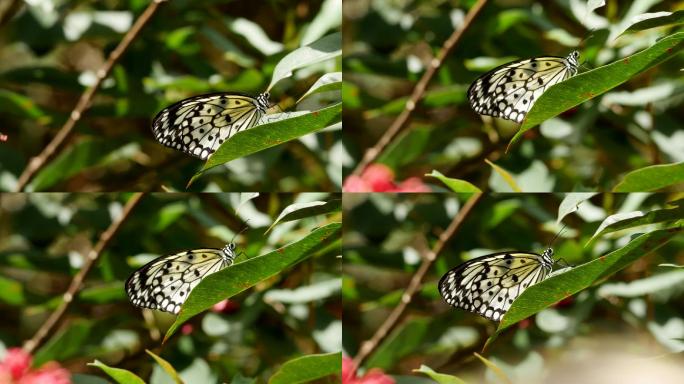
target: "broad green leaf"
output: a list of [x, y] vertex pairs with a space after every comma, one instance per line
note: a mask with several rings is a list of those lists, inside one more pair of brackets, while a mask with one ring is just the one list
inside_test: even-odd
[[498, 174], [502, 177], [511, 188], [515, 192], [522, 192], [521, 188], [517, 184], [511, 174], [504, 169], [488, 160], [489, 159], [485, 159], [485, 162], [491, 166], [497, 174]]
[[500, 383], [505, 383], [512, 384], [510, 380], [503, 370], [494, 363], [477, 353], [473, 354], [486, 365], [498, 378]]
[[145, 382], [139, 377], [133, 373], [128, 370], [110, 367], [97, 360], [92, 363], [88, 363], [88, 365], [97, 367], [101, 369], [106, 373], [119, 384], [145, 384]]
[[426, 176], [435, 177], [441, 181], [454, 192], [473, 193], [478, 193], [482, 192], [479, 188], [468, 182], [463, 180], [457, 179], [449, 178], [440, 173], [439, 171], [434, 170], [429, 174], [424, 175]]
[[225, 299], [233, 296], [255, 285], [261, 281], [276, 275], [286, 269], [308, 258], [316, 250], [334, 240], [341, 228], [341, 223], [331, 223], [315, 230], [301, 240], [289, 244], [272, 252], [240, 262], [206, 277], [192, 290], [175, 321], [168, 330], [164, 340], [168, 339], [187, 320]]
[[674, 236], [682, 232], [683, 228], [668, 228], [640, 235], [623, 247], [606, 255], [548, 278], [526, 289], [514, 302], [502, 319], [495, 334], [487, 340], [485, 348], [492, 343], [499, 334], [512, 325], [539, 312], [563, 299], [591, 286], [600, 280], [606, 278], [624, 268], [670, 241]]
[[145, 351], [154, 358], [154, 359], [161, 367], [173, 380], [177, 384], [184, 384], [173, 366], [165, 360], [149, 350], [146, 349]]
[[294, 203], [288, 206], [282, 211], [278, 217], [264, 233], [267, 233], [276, 225], [281, 222], [286, 222], [323, 214], [340, 210], [341, 206], [341, 199], [332, 199], [328, 201], [317, 201], [301, 203]]
[[675, 208], [667, 209], [657, 209], [646, 212], [641, 211], [625, 212], [612, 215], [606, 218], [599, 226], [590, 240], [590, 242], [599, 236], [604, 234], [644, 225], [684, 219], [684, 202], [680, 202]]
[[342, 72], [334, 72], [332, 73], [328, 73], [320, 77], [309, 89], [297, 102], [298, 104], [304, 99], [314, 94], [324, 92], [342, 89]]
[[224, 142], [208, 160], [200, 171], [193, 176], [187, 186], [191, 184], [207, 170], [214, 167], [265, 149], [279, 145], [285, 142], [293, 140], [305, 135], [316, 132], [341, 121], [342, 103], [337, 103], [331, 106], [295, 117], [261, 125], [239, 132]]
[[291, 384], [306, 383], [330, 375], [340, 375], [342, 368], [342, 355], [340, 351], [335, 353], [310, 355], [300, 357], [289, 361], [283, 364], [280, 368], [268, 381], [269, 384]]
[[419, 369], [414, 369], [413, 372], [423, 373], [428, 376], [432, 379], [438, 384], [466, 384], [465, 381], [457, 377], [450, 375], [438, 373], [433, 370], [429, 367], [425, 365], [421, 365]]
[[342, 41], [342, 37], [341, 33], [337, 32], [326, 36], [308, 45], [298, 48], [281, 59], [276, 66], [273, 72], [272, 80], [267, 89], [268, 91], [279, 81], [292, 75], [295, 70], [330, 59], [341, 56], [342, 52], [341, 45]]
[[675, 12], [666, 12], [648, 13], [637, 16], [639, 20], [628, 28], [622, 34], [645, 30], [658, 27], [680, 25], [684, 24], [684, 10], [679, 10]]
[[593, 197], [597, 193], [567, 193], [559, 205], [557, 223], [561, 222], [565, 216], [578, 210], [581, 203]]
[[538, 125], [544, 121], [553, 117], [586, 101], [596, 97], [616, 87], [648, 69], [676, 56], [683, 46], [684, 32], [679, 32], [660, 40], [652, 46], [642, 51], [604, 66], [580, 74], [553, 86], [546, 90], [536, 102], [526, 116], [519, 130], [508, 144], [507, 152], [512, 145], [520, 139], [525, 132]]
[[667, 187], [677, 185], [684, 182], [684, 162], [671, 164], [655, 165], [646, 167], [630, 172], [613, 188], [613, 192], [636, 192], [653, 191]]

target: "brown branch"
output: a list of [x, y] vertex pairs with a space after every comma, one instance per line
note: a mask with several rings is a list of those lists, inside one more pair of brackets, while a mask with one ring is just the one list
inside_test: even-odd
[[19, 178], [15, 191], [20, 193], [41, 168], [43, 168], [46, 164], [57, 152], [60, 147], [66, 140], [72, 131], [75, 125], [81, 118], [83, 114], [90, 106], [92, 99], [103, 81], [109, 74], [114, 65], [130, 45], [154, 13], [160, 4], [167, 0], [153, 0], [143, 12], [132, 27], [126, 34], [116, 48], [112, 51], [104, 65], [96, 73], [96, 82], [84, 92], [71, 113], [69, 118], [65, 123], [57, 134], [38, 156], [33, 157]]
[[71, 304], [80, 289], [87, 274], [98, 259], [100, 255], [128, 217], [133, 209], [139, 202], [144, 194], [142, 193], [136, 193], [127, 202], [120, 217], [115, 220], [100, 236], [98, 242], [95, 246], [88, 254], [85, 262], [83, 266], [73, 278], [67, 290], [64, 294], [61, 302], [55, 311], [51, 313], [46, 321], [31, 339], [24, 343], [23, 348], [29, 354], [33, 352], [42, 342], [60, 320], [66, 312], [67, 307]]
[[390, 332], [395, 326], [415, 294], [420, 287], [422, 280], [440, 252], [461, 226], [464, 220], [481, 198], [483, 194], [479, 193], [471, 196], [446, 229], [440, 236], [434, 247], [423, 256], [423, 261], [409, 283], [408, 287], [402, 295], [400, 302], [393, 310], [389, 316], [370, 339], [362, 343], [358, 353], [353, 360], [353, 367], [360, 367], [362, 363]]
[[479, 0], [469, 11], [465, 18], [462, 26], [454, 31], [450, 37], [445, 41], [437, 58], [433, 59], [423, 75], [416, 85], [409, 99], [406, 103], [404, 109], [374, 146], [366, 150], [362, 159], [352, 173], [354, 175], [360, 176], [363, 171], [384, 149], [397, 135], [405, 125], [418, 104], [423, 97], [429, 83], [441, 66], [447, 55], [451, 52], [462, 36], [465, 30], [469, 27], [476, 16], [487, 2], [487, 0]]

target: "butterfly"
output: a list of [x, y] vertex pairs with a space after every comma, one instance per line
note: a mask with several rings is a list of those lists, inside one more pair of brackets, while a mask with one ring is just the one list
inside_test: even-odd
[[438, 288], [441, 295], [448, 304], [473, 312], [493, 321], [499, 321], [508, 310], [513, 302], [525, 289], [547, 278], [554, 265], [553, 249], [549, 247], [541, 254], [517, 251], [495, 253], [472, 259], [448, 271], [439, 281]]
[[255, 98], [237, 93], [220, 93], [201, 95], [182, 100], [160, 111], [153, 120], [152, 129], [155, 139], [165, 146], [179, 150], [196, 157], [205, 160], [224, 142], [240, 131], [254, 127], [265, 114], [269, 107], [269, 93], [265, 92]]
[[231, 265], [236, 257], [235, 251], [236, 245], [232, 242], [221, 249], [195, 249], [161, 257], [150, 262], [133, 273], [127, 280], [125, 285], [127, 294], [131, 303], [139, 307], [154, 309], [177, 314], [192, 290], [205, 277]]
[[482, 76], [472, 83], [468, 90], [468, 96], [471, 107], [479, 114], [501, 118], [521, 123], [537, 99], [550, 87], [575, 75], [578, 70], [578, 64], [579, 52], [573, 51], [565, 58], [552, 56], [538, 57], [511, 62], [496, 68]]

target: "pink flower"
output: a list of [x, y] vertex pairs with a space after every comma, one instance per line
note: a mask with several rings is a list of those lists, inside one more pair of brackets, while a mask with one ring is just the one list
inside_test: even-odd
[[45, 364], [40, 368], [36, 370], [31, 370], [30, 367], [32, 359], [30, 355], [20, 348], [10, 348], [7, 352], [2, 362], [0, 362], [0, 383], [7, 384], [71, 384], [70, 373], [55, 362], [49, 362]]
[[185, 335], [191, 334], [193, 332], [194, 328], [192, 324], [186, 323], [181, 327], [181, 333]]
[[365, 375], [360, 378], [356, 376], [356, 370], [351, 359], [347, 357], [343, 357], [342, 364], [342, 384], [395, 384], [395, 380], [391, 377], [384, 374], [382, 370], [375, 368], [368, 371]]
[[71, 384], [70, 374], [66, 369], [62, 368], [55, 362], [48, 362], [36, 371], [29, 373], [18, 381], [17, 384]]
[[390, 168], [383, 164], [376, 163], [370, 165], [362, 172], [361, 176], [351, 175], [345, 180], [343, 188], [344, 192], [428, 192], [431, 190], [417, 177], [412, 177], [398, 184], [394, 182], [394, 173]]
[[217, 303], [212, 306], [212, 311], [227, 314], [229, 314], [237, 311], [240, 307], [238, 302], [227, 299]]

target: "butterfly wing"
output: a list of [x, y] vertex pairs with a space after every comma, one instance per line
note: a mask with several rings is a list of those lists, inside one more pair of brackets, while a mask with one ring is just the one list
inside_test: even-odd
[[438, 286], [441, 295], [448, 304], [473, 312], [493, 321], [499, 321], [508, 310], [515, 299], [527, 288], [546, 278], [551, 270], [552, 263], [544, 259], [545, 256], [534, 253], [522, 252], [500, 252], [469, 260], [446, 273], [441, 279]]
[[550, 87], [576, 74], [578, 53], [574, 51], [567, 58], [550, 56], [520, 60], [503, 65], [478, 78], [469, 88], [468, 95], [471, 106], [478, 114], [491, 116], [511, 120], [520, 124], [537, 99]]
[[232, 259], [225, 254], [223, 250], [217, 249], [196, 249], [158, 258], [145, 265], [132, 274], [126, 282], [126, 292], [133, 305], [177, 314], [192, 289], [206, 276], [216, 272], [232, 264]]
[[268, 94], [264, 93], [255, 98], [245, 95], [230, 93], [217, 93], [188, 98], [162, 110], [154, 119], [152, 129], [155, 137], [161, 144], [184, 152], [201, 159], [205, 160], [224, 142], [238, 132], [255, 126], [261, 117], [265, 114], [268, 107]]

